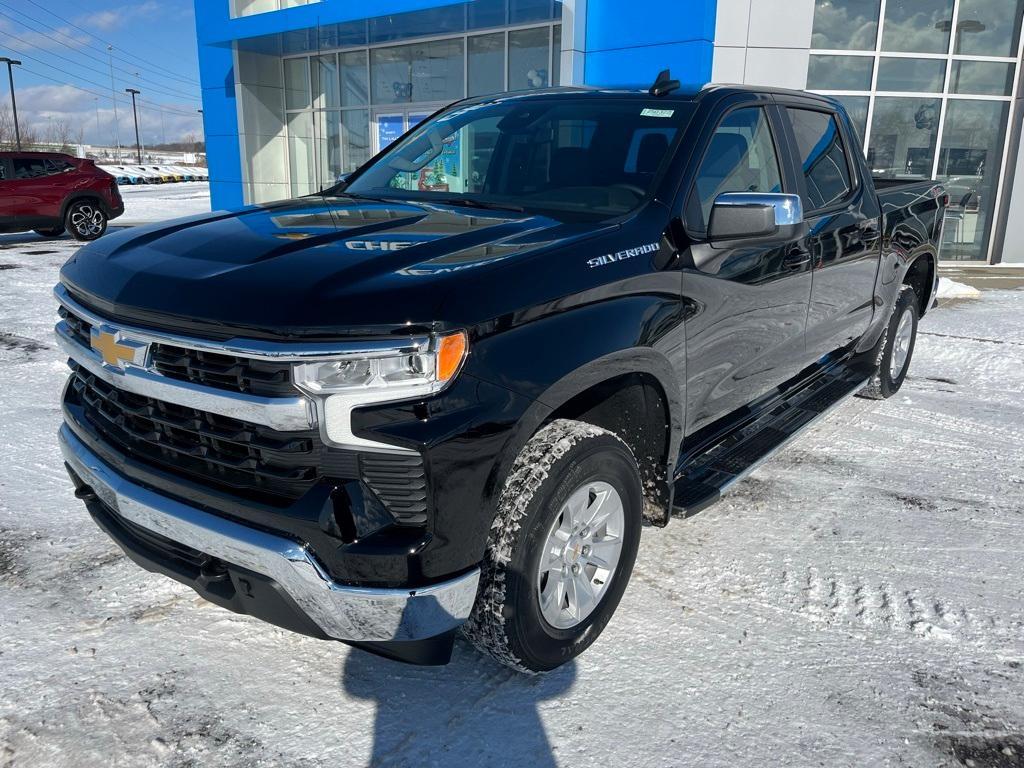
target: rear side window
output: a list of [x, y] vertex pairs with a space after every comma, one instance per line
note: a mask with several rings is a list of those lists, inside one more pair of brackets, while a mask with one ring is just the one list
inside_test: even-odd
[[767, 115], [762, 107], [751, 107], [737, 110], [726, 116], [716, 129], [700, 166], [694, 188], [687, 205], [687, 220], [690, 227], [705, 231], [715, 199], [723, 193], [736, 192], [778, 193], [782, 191], [780, 166]]
[[6, 163], [2, 160], [0, 160], [0, 180], [4, 180], [7, 176]]
[[811, 211], [823, 209], [842, 202], [853, 191], [848, 159], [836, 119], [832, 114], [802, 109], [789, 108], [787, 111], [791, 119], [806, 185], [805, 206]]
[[59, 174], [73, 169], [74, 167], [71, 163], [65, 160], [57, 160], [49, 159], [46, 161], [47, 167], [47, 174]]
[[41, 158], [15, 158], [12, 162], [15, 179], [27, 179], [45, 176], [47, 172], [45, 160]]

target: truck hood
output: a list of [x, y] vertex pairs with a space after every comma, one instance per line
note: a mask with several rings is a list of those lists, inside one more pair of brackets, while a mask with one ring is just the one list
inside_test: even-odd
[[[109, 235], [81, 249], [62, 269], [61, 280], [73, 294], [102, 313], [160, 327], [187, 328], [211, 335], [305, 336], [390, 333], [400, 329], [468, 324], [486, 319], [463, 315], [472, 302], [445, 302], [457, 291], [471, 292], [483, 281], [497, 280], [513, 264], [601, 232], [601, 225], [560, 222], [544, 216], [419, 202], [374, 201], [346, 197], [308, 198], [184, 218]], [[461, 307], [462, 315], [441, 316], [444, 306]]]

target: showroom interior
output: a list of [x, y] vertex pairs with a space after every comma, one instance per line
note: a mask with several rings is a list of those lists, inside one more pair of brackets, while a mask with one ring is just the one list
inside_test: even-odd
[[689, 87], [724, 81], [805, 89], [834, 96], [844, 104], [860, 131], [875, 175], [941, 179], [952, 197], [944, 228], [943, 261], [990, 263], [1024, 261], [1024, 254], [1003, 245], [1024, 240], [1024, 169], [1019, 169], [1021, 28], [1024, 0], [697, 0], [693, 2], [585, 0], [385, 0], [375, 3], [373, 16], [346, 0], [218, 0], [196, 3], [205, 123], [215, 208], [256, 203], [316, 192], [355, 168], [440, 107], [467, 96], [544, 88], [554, 85], [625, 86], [646, 83], [664, 66]]

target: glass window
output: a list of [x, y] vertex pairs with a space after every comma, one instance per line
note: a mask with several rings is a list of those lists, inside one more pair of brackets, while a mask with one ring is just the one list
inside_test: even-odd
[[469, 96], [476, 96], [504, 91], [505, 33], [494, 33], [469, 38], [468, 58], [469, 62]]
[[843, 105], [854, 127], [863, 146], [864, 138], [866, 134], [867, 119], [869, 106], [869, 97], [865, 96], [835, 96], [834, 99]]
[[815, 8], [812, 44], [814, 49], [875, 50], [880, 6], [879, 0], [818, 0]]
[[549, 20], [552, 15], [552, 0], [509, 0], [509, 23], [514, 24], [519, 24], [537, 21]]
[[883, 91], [942, 93], [944, 83], [946, 63], [946, 59], [880, 58], [876, 90]]
[[7, 172], [6, 167], [6, 163], [0, 159], [0, 180], [6, 179]]
[[883, 51], [929, 53], [948, 53], [953, 5], [953, 0], [888, 0], [884, 19], [882, 47]]
[[506, 25], [506, 0], [475, 0], [466, 4], [468, 29], [481, 29]]
[[379, 104], [440, 101], [449, 102], [462, 98], [464, 94], [463, 43], [462, 39], [456, 39], [375, 49], [371, 51], [371, 71], [373, 102]]
[[366, 51], [355, 51], [340, 54], [341, 94], [342, 107], [367, 105], [369, 94]]
[[26, 179], [44, 176], [47, 174], [46, 164], [42, 158], [14, 158], [12, 162], [15, 179]]
[[314, 149], [312, 112], [299, 112], [288, 115], [288, 138], [290, 177], [292, 195], [296, 197], [314, 192], [314, 162], [315, 156]]
[[891, 177], [908, 177], [931, 178], [934, 159], [941, 102], [938, 98], [876, 97], [871, 132], [868, 162], [873, 174]]
[[939, 159], [938, 177], [943, 180], [950, 195], [950, 205], [946, 213], [941, 255], [943, 259], [959, 259], [972, 260], [985, 259], [991, 228], [1009, 110], [1009, 102], [951, 99], [948, 104]]
[[316, 102], [315, 107], [320, 108], [336, 108], [340, 106], [339, 81], [337, 58], [334, 54], [330, 54], [311, 58], [312, 76], [312, 87]]
[[822, 112], [791, 108], [787, 110], [791, 120], [801, 161], [806, 187], [805, 207], [812, 211], [827, 208], [844, 200], [852, 190], [852, 185], [848, 159], [838, 126], [833, 116]]
[[532, 29], [509, 31], [509, 55], [508, 90], [513, 91], [548, 87], [549, 52], [549, 27]]
[[972, 61], [954, 61], [951, 76], [951, 92], [959, 94], [966, 94], [1008, 96], [1012, 94], [1012, 90], [1014, 74], [1014, 65], [1007, 63]]
[[284, 60], [284, 68], [286, 99], [286, 108], [291, 109], [310, 109], [310, 87], [308, 58], [293, 58]]
[[389, 198], [395, 188], [403, 189], [403, 199], [430, 199], [431, 195], [473, 195], [476, 202], [515, 206], [559, 216], [590, 220], [617, 216], [636, 208], [649, 195], [694, 109], [693, 104], [576, 98], [568, 95], [539, 109], [536, 102], [506, 101], [450, 110], [418, 126], [365, 170], [345, 191]]
[[316, 136], [317, 154], [320, 166], [320, 174], [316, 181], [317, 191], [333, 186], [338, 180], [342, 172], [341, 145], [340, 141], [341, 127], [341, 112], [333, 111], [315, 112], [317, 121]]
[[373, 17], [368, 21], [370, 43], [397, 41], [427, 35], [438, 35], [463, 32], [465, 28], [464, 6], [460, 3], [447, 6]]
[[688, 223], [694, 228], [700, 230], [706, 229], [713, 203], [720, 194], [731, 192], [782, 192], [782, 186], [778, 159], [767, 117], [762, 108], [746, 108], [737, 110], [727, 115], [717, 128], [702, 161], [687, 210]]
[[344, 110], [342, 114], [342, 143], [343, 173], [350, 173], [368, 161], [371, 155], [370, 144], [369, 114], [367, 110]]
[[867, 56], [833, 56], [811, 55], [810, 60], [807, 89], [823, 90], [871, 91], [874, 58]]
[[551, 85], [556, 86], [561, 85], [560, 63], [561, 55], [561, 35], [562, 29], [560, 24], [553, 27], [553, 65], [552, 70]]
[[1024, 0], [961, 0], [958, 17], [955, 52], [959, 54], [1011, 57], [1016, 58], [1018, 49]]

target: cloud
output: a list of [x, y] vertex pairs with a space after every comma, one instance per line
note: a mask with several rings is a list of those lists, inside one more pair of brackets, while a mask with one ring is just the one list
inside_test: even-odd
[[132, 19], [141, 18], [148, 18], [162, 10], [160, 5], [154, 0], [146, 0], [147, 2], [133, 3], [109, 9], [93, 12], [76, 20], [78, 24], [87, 28], [94, 28], [101, 31], [108, 31], [116, 29]]
[[27, 49], [50, 50], [68, 47], [77, 49], [88, 46], [92, 39], [87, 34], [68, 26], [57, 27], [51, 32], [38, 32], [23, 26], [16, 26], [9, 20], [0, 17], [0, 31], [12, 37], [19, 49]]
[[[45, 138], [51, 122], [66, 122], [76, 140], [80, 131], [86, 144], [113, 145], [115, 133], [115, 110], [109, 98], [99, 98], [67, 85], [38, 85], [19, 89], [17, 93], [20, 124], [34, 130], [37, 135]], [[158, 104], [143, 100], [140, 104], [139, 123], [143, 143], [148, 146], [157, 143], [180, 141], [190, 134], [202, 137], [202, 120], [199, 114], [192, 115], [194, 107], [187, 104], [165, 104], [176, 113], [164, 111], [162, 118]], [[117, 133], [122, 146], [134, 145], [134, 126], [130, 103], [119, 101], [117, 105]], [[0, 97], [0, 108], [10, 104], [9, 96], [4, 92]]]

